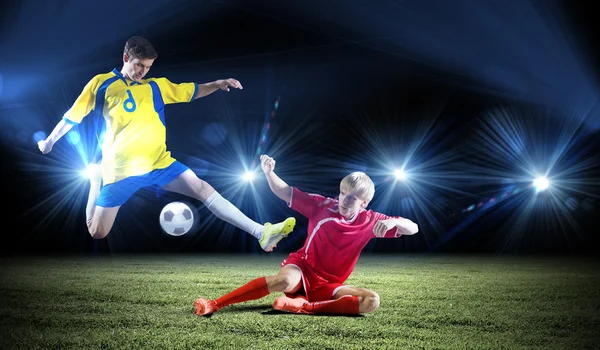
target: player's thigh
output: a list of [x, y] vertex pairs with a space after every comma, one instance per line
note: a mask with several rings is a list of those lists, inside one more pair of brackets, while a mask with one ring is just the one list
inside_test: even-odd
[[182, 173], [172, 181], [162, 188], [168, 191], [179, 193], [204, 202], [215, 190], [205, 181], [197, 177], [195, 173], [189, 169]]

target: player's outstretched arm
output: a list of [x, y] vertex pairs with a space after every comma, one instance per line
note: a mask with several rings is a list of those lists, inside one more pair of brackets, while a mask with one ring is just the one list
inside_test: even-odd
[[291, 199], [291, 189], [289, 185], [280, 178], [274, 173], [275, 161], [273, 158], [264, 154], [260, 156], [261, 163], [261, 167], [265, 175], [270, 188], [275, 195], [279, 198], [289, 203]]
[[405, 218], [392, 218], [384, 220], [380, 220], [374, 225], [373, 231], [376, 237], [384, 237], [387, 231], [393, 228], [397, 228], [398, 232], [404, 235], [412, 235], [418, 232], [418, 225], [410, 220]]
[[237, 80], [233, 78], [229, 78], [227, 79], [222, 79], [207, 83], [202, 84], [198, 84], [198, 90], [195, 99], [201, 98], [211, 94], [220, 89], [224, 91], [230, 91], [230, 88], [243, 89], [241, 83]]
[[44, 140], [40, 140], [38, 143], [38, 147], [43, 154], [49, 153], [52, 149], [54, 144], [72, 128], [74, 124], [68, 123], [65, 119], [61, 119], [61, 120], [55, 127], [49, 136]]

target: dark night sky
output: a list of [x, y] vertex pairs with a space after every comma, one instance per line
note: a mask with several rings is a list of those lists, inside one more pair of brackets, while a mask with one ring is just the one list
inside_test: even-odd
[[[427, 209], [401, 205], [379, 188], [371, 208], [390, 214], [405, 215], [421, 223], [422, 233], [407, 241], [372, 243], [369, 251], [404, 252], [442, 251], [523, 253], [591, 252], [598, 242], [595, 219], [598, 208], [598, 143], [599, 107], [595, 102], [562, 161], [569, 165], [586, 160], [587, 171], [579, 173], [586, 183], [571, 195], [579, 205], [569, 216], [580, 225], [576, 230], [570, 221], [553, 214], [550, 204], [534, 207], [531, 219], [511, 232], [505, 224], [523, 210], [517, 199], [473, 216], [453, 214], [500, 191], [500, 184], [476, 178], [472, 161], [481, 167], [482, 148], [476, 142], [483, 118], [492, 109], [509, 105], [524, 127], [551, 135], [541, 141], [545, 150], [569, 127], [565, 120], [587, 109], [573, 102], [580, 96], [598, 96], [599, 43], [590, 1], [537, 1], [509, 4], [493, 1], [424, 1], [376, 2], [366, 6], [358, 2], [307, 2], [179, 1], [176, 7], [166, 1], [89, 4], [74, 1], [22, 2], [5, 3], [0, 27], [0, 111], [2, 123], [3, 220], [6, 224], [2, 253], [119, 251], [124, 252], [257, 251], [250, 237], [216, 221], [203, 222], [200, 233], [177, 239], [163, 235], [154, 219], [162, 206], [177, 195], [159, 199], [140, 191], [122, 209], [110, 237], [100, 243], [89, 238], [84, 225], [85, 186], [79, 186], [76, 193], [65, 195], [68, 182], [57, 176], [69, 170], [58, 160], [68, 146], [62, 139], [50, 155], [41, 157], [29, 134], [42, 129], [48, 134], [91, 76], [120, 67], [123, 42], [132, 35], [146, 35], [154, 44], [160, 56], [149, 75], [169, 77], [172, 81], [207, 81], [234, 76], [244, 84], [244, 90], [217, 94], [185, 106], [168, 107], [168, 144], [175, 157], [194, 167], [198, 157], [220, 169], [201, 175], [221, 192], [232, 186], [221, 178], [237, 160], [235, 149], [203, 143], [198, 133], [209, 123], [231, 120], [228, 138], [238, 137], [246, 160], [251, 162], [262, 123], [278, 97], [281, 101], [269, 135], [269, 153], [277, 157], [279, 173], [290, 185], [333, 196], [341, 176], [363, 166], [379, 185], [387, 177], [381, 173], [381, 154], [400, 156], [420, 138], [419, 160], [438, 159], [431, 168], [445, 188], [423, 188], [416, 195]], [[257, 213], [248, 192], [236, 197], [243, 211], [275, 221], [294, 213], [275, 199], [260, 177], [256, 187], [268, 212]], [[296, 237], [281, 245], [280, 250], [298, 249], [306, 233], [305, 222], [300, 218]], [[199, 205], [202, 218], [211, 215]]]

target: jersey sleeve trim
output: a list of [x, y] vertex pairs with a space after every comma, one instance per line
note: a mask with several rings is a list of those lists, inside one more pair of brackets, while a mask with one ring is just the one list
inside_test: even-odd
[[195, 89], [194, 87], [194, 91], [191, 98], [189, 102], [193, 102], [195, 99], [197, 95], [199, 89], [199, 85], [198, 83], [194, 83]]
[[67, 121], [67, 123], [75, 126], [80, 124], [80, 123], [73, 121], [66, 117], [63, 117], [63, 121], [64, 119], [66, 123]]

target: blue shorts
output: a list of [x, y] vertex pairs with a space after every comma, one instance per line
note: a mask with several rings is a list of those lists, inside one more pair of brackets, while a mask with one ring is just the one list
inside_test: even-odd
[[177, 160], [168, 167], [161, 169], [157, 169], [143, 175], [137, 176], [132, 176], [116, 182], [103, 186], [98, 199], [96, 205], [102, 207], [114, 207], [122, 205], [136, 192], [140, 189], [143, 188], [157, 191], [157, 196], [160, 195], [161, 188], [172, 181], [189, 168]]

